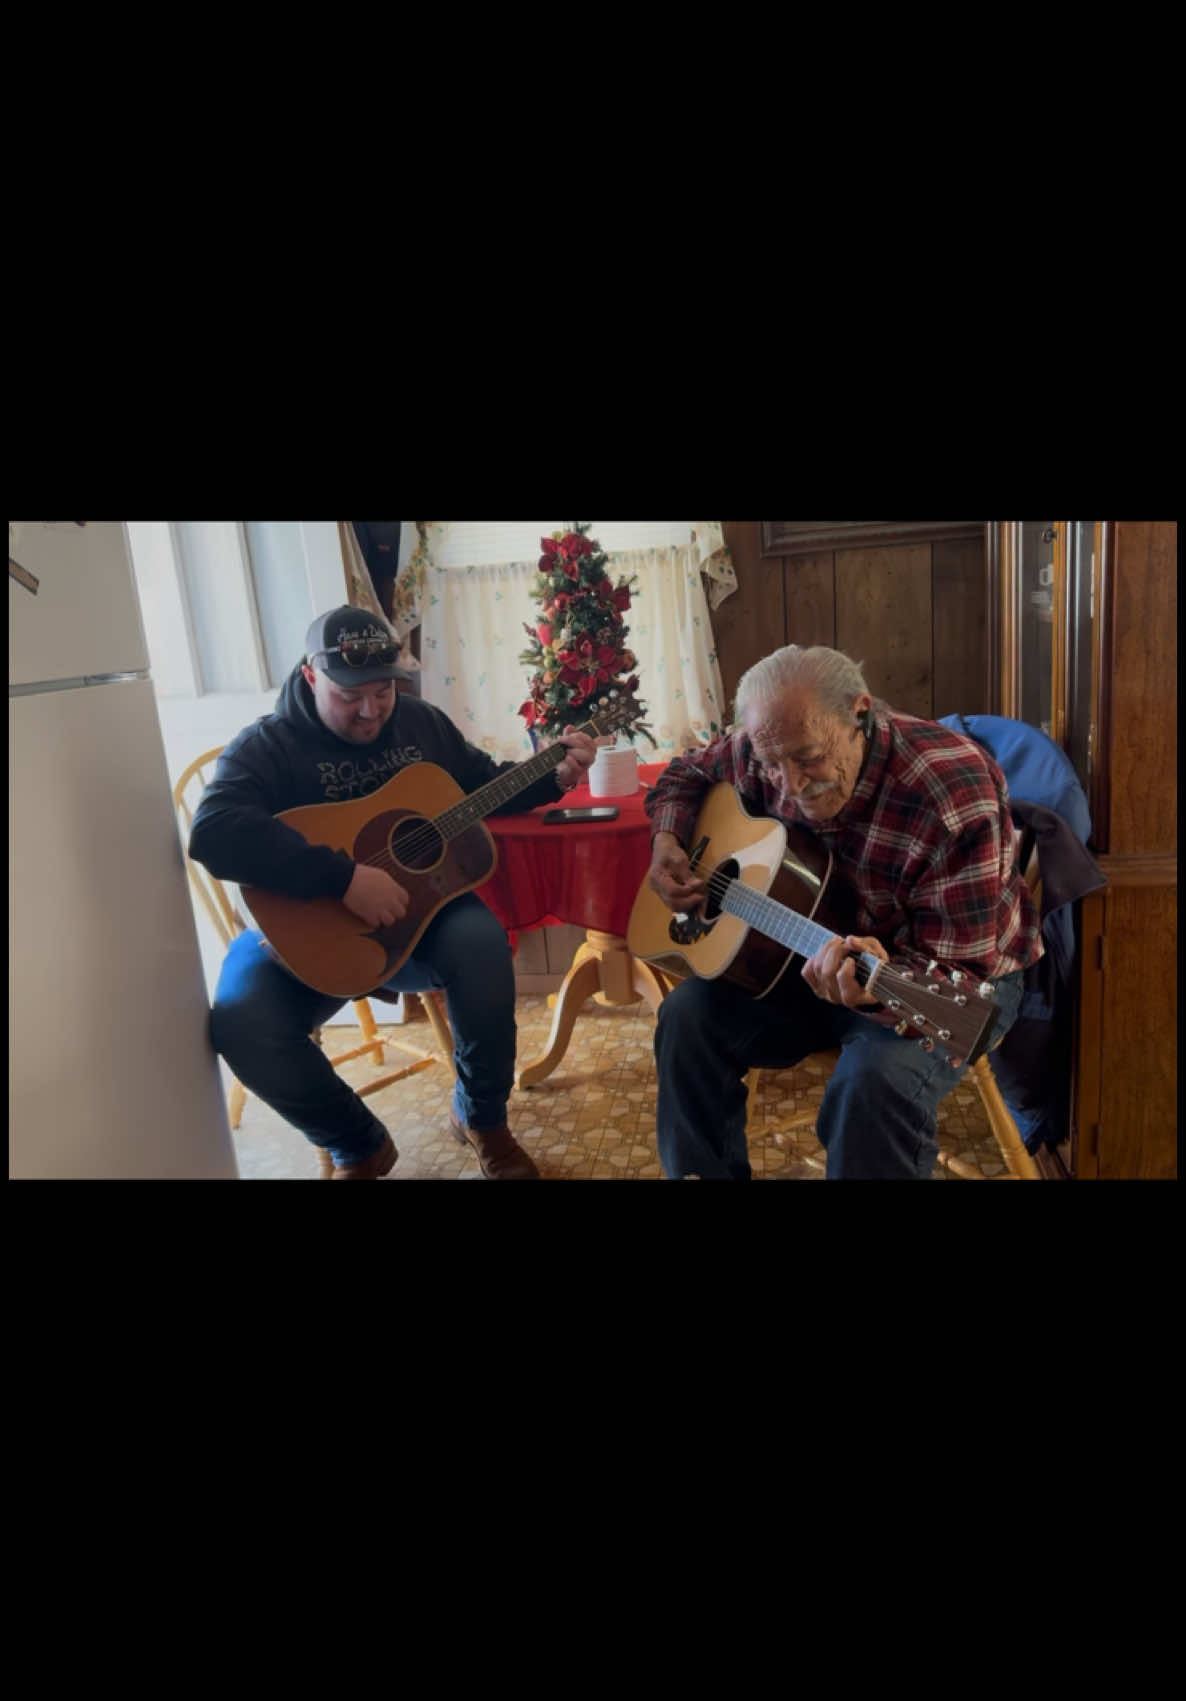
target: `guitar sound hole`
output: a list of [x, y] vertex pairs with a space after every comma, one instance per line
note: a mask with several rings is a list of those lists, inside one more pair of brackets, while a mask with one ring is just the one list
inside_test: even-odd
[[718, 919], [721, 913], [721, 902], [727, 889], [727, 885], [739, 876], [739, 863], [734, 859], [727, 859], [718, 865], [708, 879], [709, 892], [704, 911], [704, 922], [710, 923]]
[[422, 870], [433, 866], [439, 862], [443, 853], [443, 841], [437, 828], [429, 821], [420, 817], [409, 817], [402, 820], [391, 835], [391, 849], [394, 860], [408, 870]]

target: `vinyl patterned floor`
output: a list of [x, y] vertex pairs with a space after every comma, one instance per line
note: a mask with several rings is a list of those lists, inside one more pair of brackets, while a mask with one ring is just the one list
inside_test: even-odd
[[[656, 1084], [652, 1047], [654, 1020], [645, 1004], [605, 1008], [590, 1000], [579, 1017], [568, 1050], [553, 1074], [530, 1090], [513, 1092], [507, 1118], [514, 1134], [549, 1180], [662, 1180], [654, 1139]], [[432, 1066], [368, 1097], [367, 1102], [391, 1133], [400, 1155], [387, 1180], [483, 1180], [475, 1159], [451, 1137], [447, 1126], [453, 1074], [439, 1058]], [[829, 1054], [821, 1054], [791, 1070], [763, 1075], [750, 1101], [750, 1153], [755, 1179], [824, 1179], [824, 1153], [810, 1128], [793, 1133], [785, 1150], [772, 1137], [788, 1120], [820, 1103], [829, 1075]], [[318, 1154], [295, 1129], [249, 1094], [235, 1140], [241, 1175], [248, 1180], [318, 1179]], [[940, 1146], [996, 1177], [1005, 1170], [974, 1087], [958, 1085], [940, 1110]], [[551, 1012], [544, 997], [520, 997], [517, 1008], [520, 1065], [543, 1053], [551, 1024]], [[433, 1032], [424, 1018], [380, 1027], [384, 1037], [423, 1054], [433, 1052]], [[333, 1027], [326, 1031], [332, 1050], [346, 1051], [363, 1038], [357, 1028]], [[365, 1056], [342, 1066], [343, 1078], [358, 1086], [376, 1071]], [[392, 1047], [385, 1068], [399, 1067], [408, 1056]], [[935, 1179], [952, 1179], [937, 1167]]]

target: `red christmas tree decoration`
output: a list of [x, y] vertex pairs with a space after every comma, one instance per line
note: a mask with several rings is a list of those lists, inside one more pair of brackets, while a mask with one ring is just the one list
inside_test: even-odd
[[[615, 585], [609, 575], [608, 557], [599, 544], [588, 536], [592, 523], [575, 522], [570, 530], [541, 540], [542, 553], [533, 599], [540, 604], [540, 617], [534, 625], [523, 625], [530, 644], [519, 657], [530, 671], [530, 696], [519, 709], [529, 728], [541, 735], [559, 736], [568, 725], [578, 726], [611, 701], [611, 693], [631, 696], [638, 684], [635, 654], [625, 645], [628, 632], [623, 616], [630, 607], [635, 581], [620, 575]], [[645, 705], [637, 702], [619, 727], [630, 737], [640, 732], [654, 745], [650, 729], [644, 724]]]

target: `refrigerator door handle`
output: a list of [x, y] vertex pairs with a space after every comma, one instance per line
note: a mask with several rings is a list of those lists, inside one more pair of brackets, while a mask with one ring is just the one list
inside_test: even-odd
[[144, 681], [150, 678], [148, 670], [86, 676], [79, 678], [41, 681], [25, 684], [10, 685], [9, 690], [10, 697], [25, 696], [54, 691], [73, 690], [94, 686], [103, 686], [115, 683]]

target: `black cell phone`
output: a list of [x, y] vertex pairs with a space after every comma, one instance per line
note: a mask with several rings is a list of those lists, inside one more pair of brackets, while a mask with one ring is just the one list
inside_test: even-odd
[[619, 806], [597, 806], [577, 808], [556, 808], [547, 810], [541, 818], [545, 824], [609, 820], [616, 819], [619, 814]]

